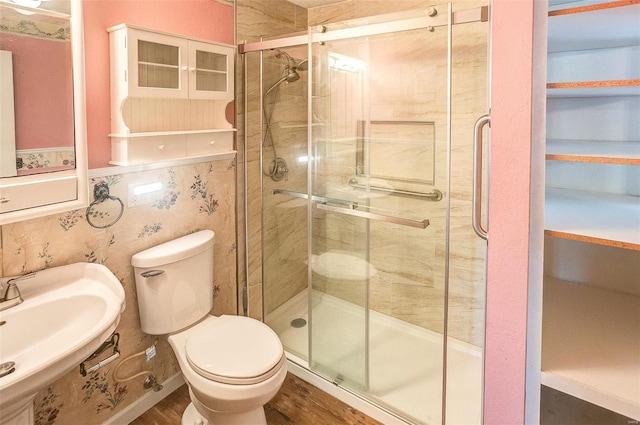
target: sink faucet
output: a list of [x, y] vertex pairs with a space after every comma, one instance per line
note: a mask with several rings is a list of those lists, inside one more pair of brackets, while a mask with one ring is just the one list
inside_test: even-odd
[[16, 283], [17, 281], [26, 279], [34, 277], [36, 273], [34, 272], [8, 280], [2, 296], [0, 299], [0, 311], [5, 310], [20, 304], [24, 301], [20, 293], [20, 291]]

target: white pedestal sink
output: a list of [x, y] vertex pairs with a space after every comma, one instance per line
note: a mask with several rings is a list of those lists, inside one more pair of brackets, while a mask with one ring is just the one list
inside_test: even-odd
[[0, 425], [33, 425], [33, 401], [36, 393], [75, 368], [98, 348], [112, 334], [119, 322], [121, 314], [125, 307], [125, 296], [121, 283], [104, 265], [86, 263], [78, 263], [39, 271], [33, 278], [17, 281], [24, 302], [0, 312], [0, 364], [15, 362], [14, 371], [0, 378]]

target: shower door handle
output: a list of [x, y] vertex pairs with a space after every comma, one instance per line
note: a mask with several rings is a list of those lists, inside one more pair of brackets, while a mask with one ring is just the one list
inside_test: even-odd
[[487, 230], [483, 228], [482, 223], [482, 171], [483, 159], [482, 155], [483, 149], [483, 140], [482, 133], [485, 125], [490, 125], [491, 117], [487, 114], [480, 117], [476, 122], [474, 128], [474, 144], [473, 177], [472, 213], [472, 220], [473, 228], [476, 234], [483, 239], [488, 240], [488, 235]]
[[390, 223], [417, 228], [424, 229], [430, 225], [429, 220], [427, 219], [420, 221], [412, 220], [396, 217], [372, 213], [355, 209], [351, 209], [337, 206], [329, 205], [325, 203], [317, 203], [317, 209], [329, 211], [352, 216]]

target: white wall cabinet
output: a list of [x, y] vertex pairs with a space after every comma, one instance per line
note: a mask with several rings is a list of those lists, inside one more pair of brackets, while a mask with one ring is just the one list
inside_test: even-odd
[[109, 29], [111, 61], [111, 100], [112, 124], [111, 128], [112, 158], [111, 163], [115, 165], [127, 165], [222, 153], [233, 150], [233, 137], [235, 130], [227, 120], [227, 107], [234, 97], [234, 67], [235, 47], [212, 43], [120, 24]]
[[582, 1], [553, 1], [549, 15], [547, 127], [545, 226], [546, 236], [542, 364], [542, 383], [551, 387], [636, 420], [640, 420], [640, 61], [640, 0], [606, 2]]

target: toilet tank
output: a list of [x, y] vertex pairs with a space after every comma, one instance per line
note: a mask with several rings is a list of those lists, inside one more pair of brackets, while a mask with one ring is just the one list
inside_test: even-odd
[[138, 304], [142, 331], [147, 334], [160, 335], [171, 333], [188, 327], [197, 322], [211, 311], [213, 303], [213, 258], [214, 232], [210, 230], [203, 230], [156, 246], [133, 255], [131, 262], [134, 269]]

